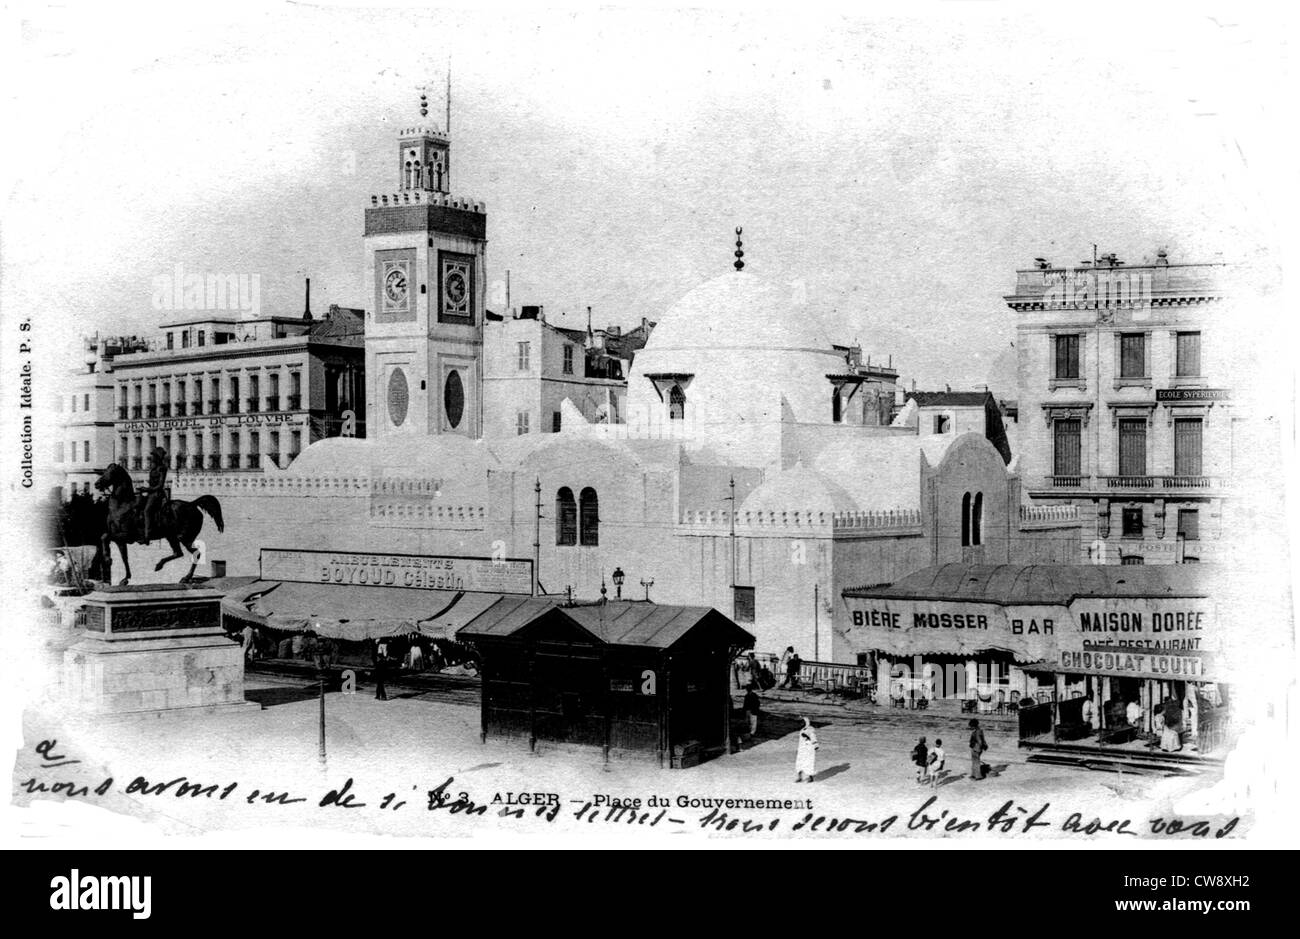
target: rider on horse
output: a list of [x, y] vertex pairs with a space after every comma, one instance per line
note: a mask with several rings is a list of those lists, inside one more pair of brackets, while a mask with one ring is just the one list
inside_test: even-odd
[[143, 487], [139, 494], [142, 504], [141, 516], [142, 520], [142, 532], [141, 543], [148, 545], [151, 540], [151, 528], [155, 531], [163, 527], [162, 513], [166, 502], [166, 487], [168, 467], [167, 452], [161, 447], [155, 447], [149, 456], [149, 472], [147, 486]]

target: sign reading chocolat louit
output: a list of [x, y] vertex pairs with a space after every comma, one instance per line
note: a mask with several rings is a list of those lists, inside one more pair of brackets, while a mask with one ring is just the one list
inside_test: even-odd
[[261, 552], [261, 578], [265, 580], [356, 586], [532, 595], [532, 560], [524, 559], [339, 552], [264, 548]]

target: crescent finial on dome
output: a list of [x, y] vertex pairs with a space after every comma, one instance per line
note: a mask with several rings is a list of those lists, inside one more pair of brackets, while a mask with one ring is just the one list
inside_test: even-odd
[[737, 237], [736, 244], [736, 250], [734, 253], [736, 260], [734, 264], [736, 271], [741, 271], [744, 267], [742, 244], [741, 236], [743, 231], [743, 227], [736, 227], [735, 232]]

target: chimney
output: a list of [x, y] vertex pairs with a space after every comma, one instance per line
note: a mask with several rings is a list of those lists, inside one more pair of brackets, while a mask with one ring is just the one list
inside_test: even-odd
[[305, 310], [303, 315], [303, 319], [309, 322], [313, 319], [310, 306], [310, 278], [306, 278], [305, 293]]

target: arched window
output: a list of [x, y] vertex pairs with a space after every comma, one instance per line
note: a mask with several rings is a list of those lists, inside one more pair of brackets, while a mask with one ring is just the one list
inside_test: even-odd
[[685, 394], [679, 385], [674, 384], [669, 393], [669, 418], [673, 420], [680, 420], [684, 419], [684, 411], [686, 399]]
[[961, 547], [969, 547], [971, 543], [971, 494], [968, 492], [963, 495], [961, 514]]
[[982, 544], [982, 492], [977, 492], [974, 498], [970, 528], [971, 528], [971, 544], [977, 546]]
[[579, 503], [579, 522], [580, 544], [584, 546], [594, 546], [599, 544], [599, 517], [597, 492], [588, 486], [581, 491]]
[[571, 546], [577, 544], [577, 506], [572, 491], [567, 487], [562, 487], [557, 491], [555, 512], [556, 524], [556, 546]]

